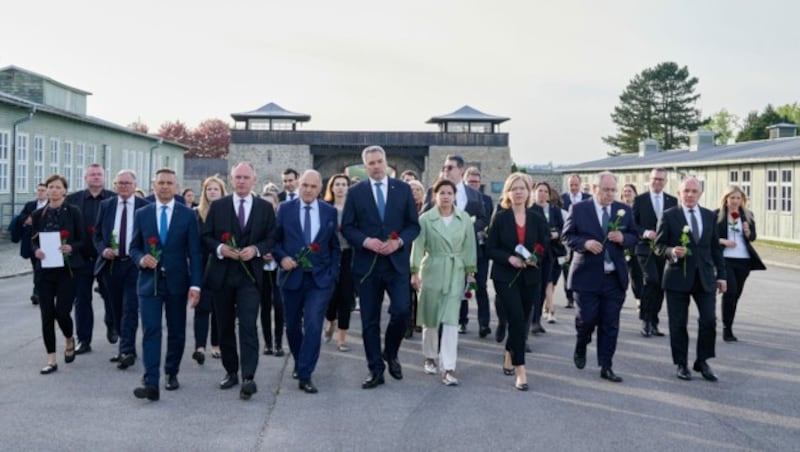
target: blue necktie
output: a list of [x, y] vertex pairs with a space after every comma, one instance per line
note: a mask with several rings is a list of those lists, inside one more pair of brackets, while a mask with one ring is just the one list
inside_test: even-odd
[[307, 246], [311, 244], [311, 215], [310, 217], [311, 205], [304, 205], [305, 212], [303, 230], [304, 239]]
[[[602, 214], [602, 224], [603, 230], [607, 236], [608, 230], [610, 218], [607, 208], [604, 207]], [[612, 262], [609, 251], [608, 252], [608, 247], [605, 247], [604, 252], [604, 258], [605, 262], [610, 263]]]
[[168, 206], [162, 204], [162, 211], [160, 217], [160, 239], [162, 248], [165, 246], [167, 238], [168, 227], [167, 214], [167, 210]]
[[385, 201], [383, 193], [381, 188], [382, 184], [381, 182], [376, 182], [375, 185], [376, 192], [377, 206], [379, 213], [379, 215], [382, 222], [384, 220], [385, 208]]

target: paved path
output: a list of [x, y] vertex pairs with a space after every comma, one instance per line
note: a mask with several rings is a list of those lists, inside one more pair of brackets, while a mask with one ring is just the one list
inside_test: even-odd
[[[435, 377], [422, 374], [419, 335], [403, 344], [400, 355], [406, 377], [400, 383], [387, 376], [387, 384], [369, 392], [359, 388], [366, 371], [360, 340], [360, 322], [355, 312], [349, 340], [354, 351], [339, 354], [331, 344], [325, 344], [314, 379], [321, 392], [315, 396], [300, 392], [289, 375], [291, 358], [262, 357], [256, 379], [260, 390], [250, 402], [239, 401], [237, 390], [221, 391], [215, 386], [224, 373], [218, 360], [208, 359], [204, 367], [189, 359], [192, 340], [191, 318], [178, 392], [161, 391], [161, 402], [146, 404], [131, 395], [143, 371], [140, 362], [127, 371], [120, 371], [107, 361], [116, 348], [98, 339], [104, 337], [101, 302], [97, 314], [94, 351], [65, 366], [62, 360], [63, 338], [58, 339], [60, 371], [41, 377], [37, 370], [45, 363], [38, 310], [26, 300], [31, 287], [29, 275], [0, 280], [0, 426], [0, 449], [7, 451], [48, 450], [228, 450], [233, 451], [336, 450], [401, 451], [432, 450], [796, 450], [800, 431], [800, 344], [798, 291], [800, 271], [778, 267], [751, 275], [735, 329], [741, 341], [735, 344], [717, 343], [717, 358], [710, 362], [721, 378], [717, 384], [696, 379], [687, 383], [675, 379], [667, 338], [642, 338], [638, 333], [635, 305], [630, 297], [624, 308], [615, 369], [626, 380], [618, 385], [601, 380], [594, 364], [595, 348], [590, 344], [588, 367], [580, 372], [571, 362], [574, 334], [569, 310], [559, 308], [559, 323], [546, 326], [548, 333], [532, 339], [533, 353], [528, 355], [530, 392], [522, 393], [512, 389], [513, 379], [500, 372], [502, 347], [490, 339], [478, 339], [474, 322], [468, 334], [460, 337], [458, 374], [462, 385], [445, 388]], [[693, 341], [696, 337], [696, 323], [693, 318], [689, 331]], [[563, 294], [559, 289], [556, 304], [563, 306]]]

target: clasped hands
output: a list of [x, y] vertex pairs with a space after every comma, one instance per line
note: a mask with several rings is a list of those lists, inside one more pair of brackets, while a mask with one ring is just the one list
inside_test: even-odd
[[385, 242], [375, 238], [367, 238], [364, 243], [364, 247], [373, 252], [382, 255], [387, 256], [393, 253], [400, 248], [400, 240], [394, 240], [390, 239]]
[[255, 246], [251, 245], [238, 250], [226, 244], [221, 245], [220, 253], [223, 257], [235, 260], [239, 260], [247, 262], [251, 260], [257, 256], [257, 249]]

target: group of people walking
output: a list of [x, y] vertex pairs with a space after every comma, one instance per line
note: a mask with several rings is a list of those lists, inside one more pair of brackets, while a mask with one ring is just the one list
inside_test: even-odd
[[[346, 337], [357, 293], [368, 373], [361, 386], [369, 390], [385, 383], [384, 371], [398, 381], [404, 377], [398, 354], [402, 340], [421, 328], [424, 373], [438, 375], [444, 385], [457, 386], [458, 334], [467, 332], [468, 301], [477, 299], [479, 336], [491, 335], [487, 279], [495, 284], [496, 340], [505, 343], [501, 369], [521, 392], [528, 389], [525, 356], [529, 333], [545, 333], [542, 321], [556, 322], [553, 290], [564, 268], [567, 307], [576, 307], [574, 364], [581, 370], [587, 363], [587, 347], [596, 333], [599, 376], [614, 383], [623, 381], [613, 370], [621, 309], [630, 283], [639, 302], [642, 336], [662, 336], [658, 315], [666, 293], [672, 354], [678, 378], [689, 381], [687, 315], [691, 296], [700, 314], [697, 350], [693, 368], [709, 381], [718, 379], [707, 362], [715, 356], [716, 291], [722, 292], [723, 339], [732, 343], [735, 310], [750, 270], [765, 269], [751, 243], [756, 237], [754, 219], [741, 188], [730, 186], [715, 213], [699, 206], [702, 186], [694, 177], [681, 180], [677, 198], [664, 193], [666, 170], [651, 171], [649, 192], [636, 196], [636, 186], [626, 186], [617, 201], [618, 178], [608, 171], [597, 174], [590, 194], [579, 192], [580, 177], [569, 177], [570, 191], [560, 196], [552, 186], [517, 172], [505, 180], [499, 205], [480, 192], [480, 172], [457, 155], [446, 156], [440, 175], [427, 192], [411, 170], [396, 179], [389, 177], [385, 150], [371, 145], [361, 152], [367, 179], [354, 184], [346, 174], [331, 175], [323, 192], [322, 176], [314, 170], [283, 172], [283, 193], [269, 183], [258, 196], [254, 191], [258, 174], [246, 161], [231, 168], [229, 195], [224, 180], [216, 176], [205, 179], [195, 208], [179, 195], [175, 171], [165, 168], [155, 172], [151, 200], [136, 197], [136, 173], [124, 169], [114, 177], [114, 192], [104, 189], [103, 167], [91, 164], [84, 175], [87, 188], [67, 196], [67, 179], [56, 174], [41, 185], [42, 199], [28, 203], [18, 221], [30, 230], [35, 302], [39, 304], [47, 359], [42, 375], [57, 371], [55, 322], [65, 336], [64, 363], [92, 350], [92, 287], [95, 279], [106, 305], [107, 339], [120, 347], [112, 360], [120, 370], [133, 366], [137, 358], [136, 335], [141, 320], [144, 375], [133, 395], [153, 401], [160, 399], [162, 319], [167, 319], [167, 351], [163, 363], [165, 390], [176, 390], [186, 336], [186, 307], [194, 308], [195, 362], [204, 364], [209, 331], [212, 358], [221, 358], [225, 373], [219, 388], [240, 387], [240, 398], [248, 400], [257, 392], [255, 377], [260, 350], [257, 323], [261, 319], [265, 355], [283, 356], [284, 327], [299, 389], [309, 394], [319, 391], [312, 379], [323, 341], [336, 340], [337, 351], [348, 352]], [[381, 339], [382, 305], [387, 293], [389, 321]]]

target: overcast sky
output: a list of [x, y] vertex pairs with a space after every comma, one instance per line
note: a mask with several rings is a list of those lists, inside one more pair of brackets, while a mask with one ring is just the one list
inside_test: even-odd
[[602, 158], [609, 149], [600, 138], [616, 131], [609, 115], [629, 80], [642, 69], [673, 60], [699, 78], [700, 107], [706, 115], [725, 108], [741, 117], [770, 103], [777, 105], [799, 101], [800, 2], [720, 0], [601, 1], [407, 0], [403, 2], [357, 1], [163, 1], [114, 2], [110, 1], [49, 1], [4, 3], [0, 31], [0, 67], [12, 64], [49, 76], [63, 83], [92, 92], [88, 104], [89, 114], [124, 125], [141, 118], [154, 132], [163, 121], [179, 119], [192, 127], [208, 117], [232, 122], [230, 113], [249, 111], [269, 102], [313, 116], [306, 130], [437, 130], [425, 120], [468, 104], [487, 113], [511, 117], [500, 129], [510, 134], [512, 158], [519, 163], [574, 163]]

